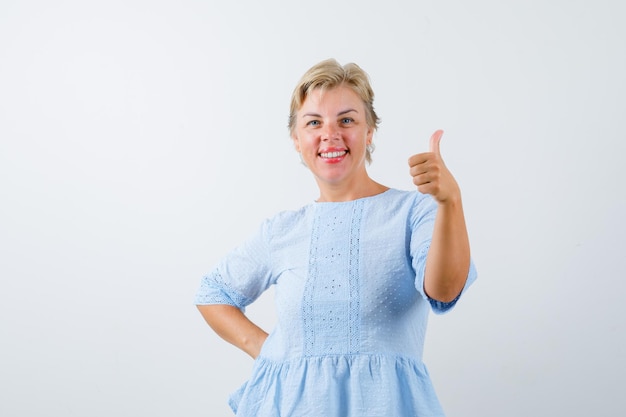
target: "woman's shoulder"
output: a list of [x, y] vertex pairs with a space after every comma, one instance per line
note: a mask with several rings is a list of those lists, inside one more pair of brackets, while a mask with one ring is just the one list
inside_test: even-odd
[[423, 194], [416, 190], [403, 190], [395, 188], [389, 188], [388, 190], [375, 197], [381, 197], [371, 200], [374, 202], [382, 204], [394, 204], [392, 203], [414, 205], [414, 204], [423, 202], [428, 203], [432, 199], [428, 194]]
[[[431, 197], [416, 190], [403, 190], [395, 188], [388, 188], [387, 190], [379, 194], [361, 199], [358, 199], [374, 209], [380, 209], [384, 211], [391, 210], [396, 210], [403, 206], [409, 210], [418, 209], [426, 209], [434, 203]], [[317, 206], [323, 205], [327, 208], [332, 208], [336, 205], [337, 207], [351, 204], [356, 201], [343, 203], [317, 203], [313, 202], [296, 209], [281, 210], [265, 220], [265, 225], [275, 233], [281, 233], [287, 230], [301, 226], [311, 219], [315, 212]]]
[[382, 197], [376, 200], [374, 205], [370, 207], [371, 212], [375, 212], [379, 214], [383, 220], [393, 217], [396, 218], [409, 218], [411, 223], [417, 224], [423, 219], [433, 215], [437, 211], [437, 206], [434, 200], [430, 195], [421, 193], [417, 190], [404, 190], [391, 188], [380, 196]]
[[266, 226], [272, 229], [274, 233], [281, 233], [282, 231], [291, 229], [302, 223], [302, 221], [308, 217], [311, 209], [311, 204], [295, 209], [289, 209], [280, 211], [265, 220]]

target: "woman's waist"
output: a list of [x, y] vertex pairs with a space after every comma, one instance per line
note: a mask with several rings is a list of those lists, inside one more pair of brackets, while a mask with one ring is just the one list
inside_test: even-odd
[[365, 366], [369, 368], [395, 366], [404, 366], [422, 368], [423, 364], [421, 358], [413, 356], [397, 353], [364, 352], [356, 353], [327, 354], [319, 355], [285, 355], [281, 356], [262, 353], [255, 360], [255, 364], [273, 368], [315, 368], [338, 367], [345, 366], [351, 368]]
[[395, 332], [362, 332], [354, 337], [349, 331], [337, 332], [314, 332], [298, 337], [290, 332], [284, 331], [279, 324], [270, 334], [266, 340], [261, 350], [260, 356], [278, 362], [311, 358], [339, 358], [374, 357], [379, 356], [383, 357], [406, 358], [418, 362], [422, 362], [423, 344], [423, 338], [418, 337], [419, 332], [406, 327]]

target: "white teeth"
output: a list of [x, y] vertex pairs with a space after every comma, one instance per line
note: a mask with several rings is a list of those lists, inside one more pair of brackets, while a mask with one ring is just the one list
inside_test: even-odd
[[347, 151], [343, 151], [339, 152], [331, 152], [321, 153], [320, 156], [324, 158], [336, 158], [341, 156], [345, 154], [346, 152]]

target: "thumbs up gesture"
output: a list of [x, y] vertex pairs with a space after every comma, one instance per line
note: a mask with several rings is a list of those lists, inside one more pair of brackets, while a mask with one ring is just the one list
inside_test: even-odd
[[444, 131], [438, 130], [430, 137], [430, 151], [425, 153], [415, 154], [409, 158], [410, 174], [413, 178], [413, 182], [421, 193], [425, 194], [429, 194], [440, 204], [460, 200], [460, 189], [455, 179], [445, 165], [441, 157], [440, 150], [440, 141]]

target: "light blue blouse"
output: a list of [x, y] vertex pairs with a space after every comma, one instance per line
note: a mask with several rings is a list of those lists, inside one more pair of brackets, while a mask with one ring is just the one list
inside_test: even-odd
[[[282, 212], [265, 221], [254, 236], [223, 259], [202, 281], [195, 300], [197, 305], [226, 304], [243, 309], [274, 284], [278, 323], [265, 342], [248, 381], [228, 400], [236, 415], [248, 417], [291, 416], [339, 417], [444, 416], [422, 358], [429, 309], [441, 314], [453, 307], [459, 298], [447, 304], [427, 298], [423, 288], [425, 262], [431, 239], [437, 205], [431, 197], [420, 193], [391, 189], [379, 195], [346, 202], [312, 203], [296, 211]], [[463, 293], [476, 277], [476, 271], [472, 262]]]

